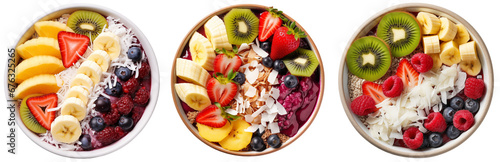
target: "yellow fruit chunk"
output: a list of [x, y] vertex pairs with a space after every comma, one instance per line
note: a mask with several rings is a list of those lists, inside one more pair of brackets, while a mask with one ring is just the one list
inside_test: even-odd
[[232, 126], [230, 122], [227, 122], [223, 127], [219, 128], [210, 127], [199, 123], [197, 123], [198, 130], [201, 137], [211, 142], [218, 142], [224, 139], [231, 131], [233, 127]]
[[58, 34], [60, 31], [75, 32], [65, 24], [60, 22], [52, 21], [41, 21], [34, 24], [34, 28], [37, 33], [40, 37], [47, 37], [56, 39], [58, 38]]
[[27, 41], [23, 44], [22, 44], [15, 48], [18, 53], [23, 59], [27, 59], [35, 56], [44, 55], [54, 56], [55, 57], [61, 59], [61, 55], [57, 39], [44, 37], [38, 37], [40, 38], [35, 38]]
[[30, 78], [19, 84], [14, 93], [14, 99], [21, 99], [31, 94], [41, 94], [56, 93], [60, 88], [57, 84], [56, 78], [54, 75], [50, 74], [42, 74]]
[[250, 125], [249, 123], [242, 119], [237, 120], [232, 122], [233, 126], [232, 130], [231, 131], [228, 136], [218, 143], [222, 146], [222, 147], [228, 150], [230, 150], [237, 151], [247, 147], [247, 146], [250, 142], [252, 137], [252, 132], [247, 132], [244, 130], [251, 126]]
[[63, 65], [61, 60], [55, 57], [51, 56], [36, 56], [30, 58], [23, 61], [19, 64], [18, 65], [15, 70], [15, 81], [16, 83], [20, 83], [27, 79], [40, 74], [56, 74], [60, 72], [66, 68]]

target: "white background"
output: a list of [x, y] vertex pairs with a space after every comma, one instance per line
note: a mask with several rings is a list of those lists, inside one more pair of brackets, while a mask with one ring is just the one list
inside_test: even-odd
[[[472, 24], [482, 37], [489, 50], [493, 64], [499, 60], [499, 20], [496, 13], [498, 5], [493, 4], [494, 1], [437, 0], [362, 0], [329, 1], [263, 0], [256, 1], [230, 0], [189, 0], [167, 1], [127, 0], [114, 1], [92, 0], [1, 0], [1, 21], [0, 29], [1, 33], [2, 57], [6, 58], [6, 47], [17, 40], [21, 31], [38, 17], [51, 11], [61, 5], [73, 3], [89, 3], [108, 7], [122, 14], [134, 22], [147, 37], [153, 48], [160, 64], [161, 88], [158, 102], [153, 115], [141, 133], [126, 146], [108, 155], [91, 159], [71, 159], [52, 154], [34, 143], [18, 128], [17, 155], [7, 154], [7, 123], [8, 111], [4, 108], [0, 108], [0, 161], [6, 162], [13, 161], [134, 161], [149, 160], [160, 161], [215, 161], [219, 162], [296, 161], [318, 160], [323, 161], [394, 161], [399, 162], [436, 161], [469, 161], [498, 159], [498, 147], [500, 143], [497, 117], [500, 113], [496, 106], [498, 97], [494, 96], [489, 112], [479, 129], [464, 143], [451, 151], [435, 157], [417, 159], [400, 157], [385, 152], [372, 145], [358, 134], [345, 115], [339, 96], [337, 81], [340, 58], [348, 41], [361, 24], [374, 14], [390, 6], [410, 2], [420, 2], [429, 3], [444, 7], [458, 14]], [[257, 157], [239, 157], [220, 152], [202, 143], [184, 126], [176, 111], [171, 97], [170, 80], [171, 63], [178, 47], [185, 36], [197, 22], [212, 12], [222, 7], [241, 3], [253, 3], [276, 7], [293, 18], [302, 25], [316, 43], [324, 63], [326, 80], [323, 102], [315, 121], [303, 135], [291, 145], [277, 152]], [[1, 61], [0, 67], [5, 67], [5, 61]], [[6, 105], [3, 98], [0, 105]]]

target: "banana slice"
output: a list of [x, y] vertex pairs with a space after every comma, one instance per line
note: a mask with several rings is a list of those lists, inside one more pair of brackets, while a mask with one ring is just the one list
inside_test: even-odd
[[423, 39], [424, 53], [429, 54], [440, 53], [440, 44], [439, 37], [436, 35], [432, 35], [434, 36], [424, 36]]
[[55, 118], [51, 125], [51, 133], [54, 139], [60, 142], [67, 143], [72, 143], [76, 142], [79, 138], [82, 132], [79, 121], [74, 117], [70, 115], [62, 115]]
[[93, 87], [93, 83], [92, 79], [87, 76], [88, 75], [82, 74], [77, 74], [73, 79], [70, 85], [70, 87], [78, 86], [82, 86], [83, 87], [88, 91]]
[[82, 102], [83, 100], [84, 105], [87, 105], [88, 101], [88, 97], [89, 93], [83, 86], [74, 86], [70, 88], [66, 94], [66, 99], [73, 97], [80, 99]]
[[454, 64], [459, 63], [461, 59], [459, 51], [457, 45], [454, 41], [449, 41], [442, 44], [441, 45], [441, 49], [440, 58], [443, 63], [449, 66], [453, 65]]
[[440, 40], [445, 41], [450, 41], [454, 39], [456, 34], [457, 34], [457, 26], [447, 18], [442, 17], [441, 19], [440, 17], [441, 23], [441, 27], [438, 35]]
[[77, 73], [86, 75], [91, 79], [94, 84], [98, 83], [100, 81], [102, 73], [102, 70], [100, 66], [95, 62], [88, 60], [87, 60], [83, 62], [79, 68], [78, 67]]
[[121, 49], [119, 41], [120, 40], [119, 37], [114, 34], [110, 32], [104, 32], [100, 34], [99, 35], [93, 42], [93, 50], [101, 50], [106, 51], [109, 56], [110, 56], [111, 60], [113, 60], [119, 56], [121, 51]]
[[90, 54], [90, 56], [86, 59], [92, 61], [93, 61], [98, 64], [101, 68], [103, 72], [106, 72], [108, 69], [110, 61], [110, 57], [107, 53], [106, 51], [100, 50], [95, 50], [94, 52]]
[[459, 65], [460, 65], [461, 70], [466, 72], [469, 75], [473, 76], [477, 76], [481, 70], [481, 64], [479, 60], [480, 59], [476, 59], [476, 60], [465, 61], [461, 61]]
[[192, 58], [192, 60], [201, 66], [205, 69], [209, 71], [213, 71], [214, 67], [215, 53], [209, 40], [199, 33], [195, 32], [191, 38], [189, 45]]
[[177, 83], [176, 85], [175, 83], [175, 88], [176, 92], [180, 99], [186, 103], [187, 105], [196, 110], [201, 110], [211, 105], [211, 101], [207, 93], [207, 90], [203, 87], [194, 84], [188, 83]]
[[84, 103], [81, 99], [75, 97], [71, 97], [64, 100], [62, 105], [61, 112], [62, 115], [69, 115], [73, 116], [79, 120], [77, 121], [80, 121], [84, 119], [87, 113], [86, 107]]
[[466, 43], [459, 46], [459, 49], [462, 61], [470, 61], [479, 59], [477, 57], [476, 46], [475, 41], [471, 41], [471, 42]]
[[437, 34], [439, 31], [441, 27], [441, 22], [439, 18], [437, 18], [437, 16], [433, 14], [425, 12], [419, 12], [416, 18], [417, 18], [417, 20], [421, 25], [423, 34]]
[[441, 67], [443, 63], [442, 62], [440, 58], [439, 53], [434, 53], [436, 54], [427, 54], [430, 55], [433, 60], [433, 66], [431, 70], [436, 71], [440, 70]]
[[194, 83], [203, 87], [206, 87], [206, 83], [207, 81], [210, 77], [210, 75], [206, 70], [196, 63], [187, 59], [177, 58], [176, 63], [176, 75], [182, 79], [189, 82]]
[[205, 31], [205, 34], [212, 44], [213, 49], [221, 49], [232, 50], [232, 46], [229, 42], [227, 35], [226, 27], [225, 26], [223, 21], [216, 15], [213, 17], [205, 23], [204, 27]]
[[455, 25], [457, 26], [457, 33], [454, 39], [455, 42], [459, 45], [461, 45], [468, 42], [470, 40], [470, 36], [467, 30], [463, 24], [459, 24]]

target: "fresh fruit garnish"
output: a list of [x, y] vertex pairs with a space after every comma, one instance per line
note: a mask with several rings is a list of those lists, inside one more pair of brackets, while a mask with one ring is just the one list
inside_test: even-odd
[[293, 52], [285, 57], [283, 59], [283, 63], [284, 62], [288, 70], [292, 75], [304, 77], [310, 77], [314, 72], [319, 64], [319, 62], [314, 52], [310, 50], [299, 48]]
[[400, 96], [404, 89], [404, 85], [401, 79], [397, 76], [392, 76], [390, 77], [384, 81], [382, 86], [383, 94], [388, 97], [396, 97]]
[[418, 53], [414, 55], [413, 55], [411, 59], [411, 63], [414, 69], [419, 72], [422, 73], [424, 73], [432, 69], [433, 65], [434, 66], [432, 57], [426, 54], [422, 53]]
[[279, 72], [279, 74], [283, 75], [287, 73], [288, 71], [284, 62], [282, 61], [284, 60], [275, 60], [273, 63], [273, 69]]
[[451, 125], [450, 124], [446, 130], [446, 135], [452, 140], [458, 138], [461, 134], [462, 132], [455, 127], [456, 126]]
[[216, 128], [220, 128], [224, 126], [228, 120], [231, 121], [238, 119], [238, 116], [232, 115], [225, 112], [226, 109], [230, 108], [230, 106], [221, 107], [221, 105], [217, 102], [213, 105], [211, 105], [207, 107], [200, 111], [196, 117], [196, 122], [207, 126]]
[[85, 60], [80, 66], [77, 70], [78, 75], [79, 74], [83, 74], [87, 76], [91, 79], [93, 84], [91, 85], [94, 85], [100, 82], [101, 76], [103, 72], [101, 68], [96, 62], [88, 60]]
[[20, 84], [17, 87], [14, 92], [14, 99], [22, 99], [31, 94], [40, 94], [57, 93], [60, 88], [57, 83], [57, 81], [54, 75], [48, 74], [42, 74], [30, 78], [24, 81]]
[[267, 41], [263, 42], [260, 43], [260, 48], [268, 53], [270, 53], [272, 45], [271, 46], [271, 42]]
[[442, 116], [443, 114], [443, 117], [447, 123], [452, 123], [453, 121], [454, 114], [456, 113], [456, 110], [451, 107], [446, 107], [443, 111]]
[[62, 104], [61, 109], [60, 111], [62, 115], [71, 115], [78, 119], [78, 121], [79, 121], [83, 120], [86, 116], [87, 112], [87, 108], [86, 106], [81, 99], [75, 97], [71, 97], [65, 99]]
[[300, 43], [300, 38], [304, 38], [307, 37], [304, 32], [297, 27], [295, 26], [295, 22], [292, 22], [288, 24], [278, 28], [275, 32], [273, 38], [270, 56], [273, 60], [277, 60], [282, 58], [286, 56], [294, 51], [299, 47]]
[[45, 129], [50, 130], [51, 130], [51, 124], [54, 120], [56, 115], [56, 111], [47, 111], [49, 110], [57, 107], [57, 103], [58, 99], [57, 94], [53, 93], [52, 93], [41, 96], [33, 97], [27, 99], [26, 104], [30, 111], [36, 119], [40, 125], [42, 125]]
[[88, 101], [89, 92], [82, 86], [72, 86], [66, 93], [66, 94], [65, 98], [69, 98], [74, 97], [79, 99], [84, 103], [82, 104], [87, 105]]
[[67, 143], [73, 143], [78, 140], [82, 132], [82, 130], [79, 122], [76, 118], [71, 115], [62, 115], [55, 118], [55, 119], [51, 125], [51, 131], [52, 137], [56, 140], [60, 142]]
[[205, 34], [207, 38], [211, 43], [214, 50], [217, 49], [223, 50], [221, 49], [231, 50], [233, 46], [229, 43], [228, 36], [226, 30], [226, 28], [224, 22], [216, 15], [215, 15], [205, 23], [204, 28]]
[[481, 63], [479, 59], [475, 59], [477, 60], [461, 61], [459, 64], [460, 67], [462, 71], [465, 71], [468, 75], [473, 76], [477, 76], [481, 71]]
[[465, 102], [465, 107], [464, 105], [465, 110], [467, 110], [471, 112], [472, 114], [476, 114], [478, 112], [480, 104], [478, 101], [470, 98], [468, 98]]
[[207, 80], [210, 78], [210, 74], [202, 67], [193, 61], [187, 60], [188, 59], [177, 58], [176, 63], [176, 68], [175, 66], [176, 71], [176, 75], [183, 80], [192, 83], [199, 85], [203, 87], [206, 87]]
[[233, 77], [233, 81], [239, 84], [239, 85], [243, 85], [245, 83], [246, 79], [245, 74], [240, 72], [239, 73], [238, 71], [236, 75], [234, 79]]
[[94, 50], [86, 59], [94, 62], [100, 66], [103, 72], [106, 72], [108, 69], [111, 58], [110, 57], [105, 51], [101, 50]]
[[468, 97], [472, 99], [478, 99], [482, 97], [484, 92], [485, 87], [484, 82], [483, 80], [474, 78], [467, 78], [466, 82], [465, 80], [465, 85], [464, 94]]
[[197, 123], [198, 131], [201, 137], [211, 142], [219, 142], [226, 138], [232, 130], [233, 126], [231, 122], [226, 122], [226, 123], [223, 127], [219, 128], [210, 127], [199, 123]]
[[60, 59], [61, 58], [61, 54], [57, 39], [44, 37], [40, 37], [32, 39], [31, 39], [16, 47], [16, 51], [23, 59], [27, 59], [35, 56], [46, 55], [55, 57]]
[[459, 51], [458, 46], [454, 41], [451, 41], [447, 42], [443, 42], [441, 45], [441, 49], [440, 58], [443, 63], [449, 66], [451, 66], [460, 62], [461, 61], [461, 57]]
[[358, 39], [351, 44], [346, 55], [346, 62], [349, 72], [359, 77], [369, 81], [374, 81], [380, 78], [385, 75], [389, 68], [391, 64], [391, 53], [389, 47], [382, 39], [375, 37], [371, 36], [367, 36]]
[[277, 134], [273, 134], [271, 135], [267, 138], [267, 142], [270, 147], [277, 148], [281, 147], [282, 143], [281, 140]]
[[148, 103], [150, 97], [150, 93], [149, 90], [146, 89], [146, 87], [141, 87], [135, 94], [133, 99], [134, 103], [140, 105], [144, 105]]
[[457, 29], [457, 32], [453, 40], [455, 42], [459, 45], [465, 44], [466, 43], [470, 40], [470, 36], [469, 33], [463, 24], [458, 24], [456, 25]]
[[127, 52], [127, 57], [133, 61], [133, 62], [137, 62], [141, 60], [142, 58], [142, 51], [140, 47], [134, 46], [132, 47], [130, 47]]
[[262, 42], [266, 41], [269, 37], [274, 34], [275, 30], [281, 26], [283, 21], [282, 18], [286, 19], [282, 14], [282, 12], [277, 9], [270, 7], [265, 12], [261, 13], [259, 20], [259, 41]]
[[207, 91], [208, 90], [203, 87], [194, 84], [188, 83], [176, 83], [175, 86], [175, 90], [180, 100], [181, 100], [186, 103], [189, 107], [195, 110], [201, 110], [205, 108], [210, 105], [211, 105], [211, 101], [207, 92]]
[[422, 132], [419, 129], [415, 127], [410, 127], [404, 132], [403, 136], [403, 140], [406, 146], [409, 148], [414, 150], [420, 148], [422, 145], [424, 141], [424, 136]]
[[112, 87], [108, 87], [111, 85], [107, 85], [104, 92], [105, 92], [105, 94], [116, 97], [119, 97], [123, 92], [121, 83], [117, 82], [115, 83], [117, 84]]
[[449, 105], [456, 110], [460, 110], [464, 108], [464, 101], [461, 97], [457, 96], [456, 96], [452, 98]]
[[447, 126], [446, 122], [442, 114], [438, 112], [433, 112], [429, 114], [428, 113], [427, 118], [424, 122], [424, 127], [430, 131], [433, 132], [437, 132], [441, 133], [445, 131]]
[[102, 50], [106, 52], [110, 57], [111, 60], [113, 60], [117, 58], [120, 55], [121, 51], [121, 46], [119, 42], [120, 40], [120, 38], [113, 33], [111, 32], [101, 32], [93, 42], [93, 50]]
[[448, 41], [452, 41], [457, 33], [457, 26], [452, 21], [447, 18], [443, 17], [440, 18], [441, 23], [441, 27], [439, 32], [438, 35], [440, 40], [443, 41], [447, 42]]
[[362, 85], [363, 94], [366, 95], [370, 96], [375, 102], [377, 104], [381, 102], [386, 99], [386, 97], [383, 93], [382, 85], [374, 83], [369, 81], [365, 81]]
[[460, 110], [455, 113], [453, 121], [453, 125], [459, 130], [462, 131], [466, 131], [471, 128], [474, 124], [475, 121], [474, 116], [470, 111], [466, 110]]
[[467, 43], [461, 44], [459, 46], [459, 50], [462, 62], [463, 61], [470, 61], [477, 60], [478, 58], [477, 56], [476, 45], [475, 41], [472, 41]]
[[119, 121], [118, 122], [118, 126], [122, 128], [124, 131], [128, 131], [132, 130], [132, 129], [134, 125], [133, 119], [129, 117], [125, 116], [121, 116]]
[[94, 109], [99, 112], [104, 113], [109, 112], [111, 107], [111, 103], [109, 99], [103, 96], [99, 96], [95, 101], [94, 103], [95, 105]]
[[256, 136], [254, 135], [251, 140], [250, 145], [252, 149], [252, 150], [260, 152], [266, 149], [266, 146], [262, 138], [260, 137], [262, 136]]
[[93, 83], [92, 79], [87, 76], [87, 75], [79, 73], [80, 74], [76, 74], [76, 75], [73, 79], [70, 84], [70, 87], [79, 86], [85, 87], [85, 89], [89, 90], [93, 87]]
[[225, 77], [220, 73], [216, 73], [213, 78], [210, 79], [207, 84], [207, 92], [209, 97], [212, 102], [217, 102], [221, 104], [221, 106], [225, 106], [229, 104], [234, 98], [236, 95], [239, 86], [232, 79], [237, 75], [231, 70], [230, 70], [227, 77]]
[[232, 128], [231, 132], [223, 140], [219, 142], [222, 148], [229, 150], [237, 151], [247, 147], [250, 142], [252, 137], [252, 133], [244, 130], [251, 126], [250, 125], [249, 123], [242, 119], [238, 119], [238, 120], [232, 122], [233, 127]]
[[228, 76], [228, 73], [232, 70], [233, 72], [237, 72], [242, 63], [241, 59], [237, 54], [238, 49], [235, 45], [233, 51], [228, 51], [224, 49], [222, 50], [215, 49], [218, 54], [215, 59], [214, 64], [214, 73], [221, 73], [225, 76]]
[[439, 54], [441, 52], [440, 43], [439, 37], [436, 35], [433, 35], [429, 36], [423, 36], [423, 40], [422, 38], [423, 43], [424, 53], [427, 54]]
[[413, 52], [417, 48], [420, 43], [421, 37], [421, 30], [416, 18], [413, 14], [406, 12], [398, 11], [394, 11], [396, 12], [391, 12], [383, 16], [378, 25], [376, 35], [380, 38], [386, 42], [390, 48], [392, 56], [397, 57], [402, 57], [407, 55]]
[[287, 75], [286, 77], [285, 75], [284, 81], [283, 81], [286, 87], [289, 88], [294, 88], [298, 86], [299, 84], [298, 78], [296, 76], [292, 75]]
[[118, 135], [115, 131], [114, 127], [112, 127], [108, 126], [103, 130], [95, 134], [97, 140], [104, 145], [108, 145], [116, 141], [116, 139], [118, 136]]
[[130, 95], [123, 95], [113, 104], [116, 104], [116, 107], [119, 113], [123, 115], [125, 115], [129, 114], [132, 110], [134, 106], [134, 104]]
[[209, 40], [199, 33], [195, 32], [191, 38], [189, 44], [189, 50], [193, 61], [200, 65], [201, 66], [205, 69], [209, 71], [213, 71], [214, 69], [214, 63], [216, 55], [212, 46], [212, 45]]
[[98, 116], [94, 116], [96, 117], [92, 117], [89, 123], [91, 129], [97, 132], [102, 131], [106, 126], [106, 124], [103, 118]]
[[431, 70], [436, 71], [440, 70], [441, 66], [442, 66], [442, 62], [440, 58], [439, 53], [435, 53], [437, 54], [428, 54], [433, 60], [433, 66]]
[[416, 17], [419, 23], [422, 27], [422, 34], [438, 34], [438, 33], [440, 30], [441, 26], [441, 22], [439, 18], [435, 15], [431, 13], [425, 12], [419, 12]]
[[81, 146], [83, 150], [91, 150], [93, 149], [92, 142], [90, 135], [86, 134], [85, 134], [81, 136], [79, 142], [80, 140], [81, 145], [80, 143], [80, 148]]
[[72, 29], [65, 24], [60, 22], [54, 21], [39, 21], [41, 22], [37, 22], [34, 24], [34, 28], [39, 37], [47, 37], [55, 39], [57, 39], [58, 35], [59, 32], [62, 31], [70, 32], [74, 32]]
[[33, 115], [30, 110], [26, 103], [27, 100], [32, 97], [39, 96], [38, 94], [33, 94], [25, 97], [22, 101], [19, 109], [19, 113], [22, 121], [27, 128], [32, 131], [39, 134], [48, 132], [47, 131], [47, 129], [42, 126]]
[[127, 67], [119, 67], [115, 69], [115, 75], [122, 81], [126, 81], [132, 77], [132, 71]]
[[397, 69], [396, 74], [399, 78], [401, 78], [405, 86], [406, 87], [407, 87], [410, 89], [418, 85], [418, 78], [420, 74], [414, 69], [407, 59], [401, 59], [401, 60]]
[[58, 35], [58, 41], [62, 59], [63, 64], [67, 69], [79, 60], [81, 56], [83, 56], [89, 45], [90, 41], [89, 37], [88, 37], [84, 35], [75, 33], [63, 31], [61, 31]]
[[112, 125], [116, 124], [121, 116], [118, 110], [117, 111], [117, 107], [116, 104], [112, 104], [112, 108], [108, 113], [104, 113], [103, 112], [102, 117], [105, 121], [107, 125]]
[[96, 12], [80, 10], [81, 11], [76, 11], [72, 13], [69, 17], [67, 21], [67, 25], [76, 33], [86, 35], [86, 36], [91, 38], [92, 41], [99, 35], [108, 24], [106, 18], [105, 18], [100, 14]]
[[268, 56], [268, 57], [263, 58], [262, 61], [262, 65], [266, 67], [272, 68], [273, 66], [274, 61]]
[[259, 20], [251, 10], [249, 9], [234, 8], [229, 11], [224, 17], [224, 21], [227, 32], [227, 36], [230, 44], [236, 45], [240, 45], [243, 43], [251, 43], [256, 38], [259, 33]]
[[60, 72], [66, 68], [63, 65], [61, 60], [55, 57], [51, 56], [45, 56], [41, 55], [43, 56], [37, 56], [29, 58], [24, 60], [16, 66], [15, 71], [15, 82], [17, 83], [21, 83], [26, 80], [34, 76], [42, 74], [56, 74]]
[[375, 105], [375, 102], [373, 98], [367, 95], [363, 95], [354, 99], [351, 103], [351, 109], [355, 115], [364, 116], [369, 114], [378, 110]]
[[429, 146], [433, 148], [437, 148], [437, 147], [441, 146], [441, 145], [443, 142], [443, 136], [442, 138], [441, 133], [433, 132], [430, 134], [429, 134], [427, 138], [428, 138]]

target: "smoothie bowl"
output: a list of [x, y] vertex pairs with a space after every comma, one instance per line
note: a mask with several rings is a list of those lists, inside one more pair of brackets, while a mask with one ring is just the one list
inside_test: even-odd
[[15, 51], [9, 60], [7, 83], [7, 92], [8, 100], [16, 104], [16, 121], [21, 129], [29, 138], [40, 146], [56, 154], [68, 157], [87, 158], [105, 155], [122, 147], [134, 138], [143, 128], [152, 114], [157, 100], [159, 85], [158, 67], [154, 53], [149, 43], [137, 26], [123, 16], [107, 8], [81, 4], [63, 7], [35, 21], [26, 31], [14, 47]]
[[319, 54], [312, 40], [302, 28], [292, 19], [275, 8], [256, 5], [237, 5], [221, 9], [211, 14], [198, 23], [185, 38], [179, 48], [173, 64], [172, 75], [172, 93], [179, 115], [189, 130], [200, 140], [213, 148], [226, 153], [245, 156], [260, 155], [276, 151], [287, 146], [300, 136], [312, 122], [318, 111], [321, 102], [324, 86], [324, 79], [323, 68]]
[[491, 100], [493, 88], [493, 73], [488, 51], [479, 35], [470, 24], [458, 15], [441, 7], [425, 4], [404, 4], [384, 10], [368, 20], [355, 34], [351, 40], [342, 59], [339, 77], [339, 86], [341, 99], [346, 113], [349, 119], [358, 132], [368, 141], [382, 150], [401, 156], [418, 157], [427, 157], [437, 155], [450, 150], [464, 142], [479, 126], [487, 113]]

